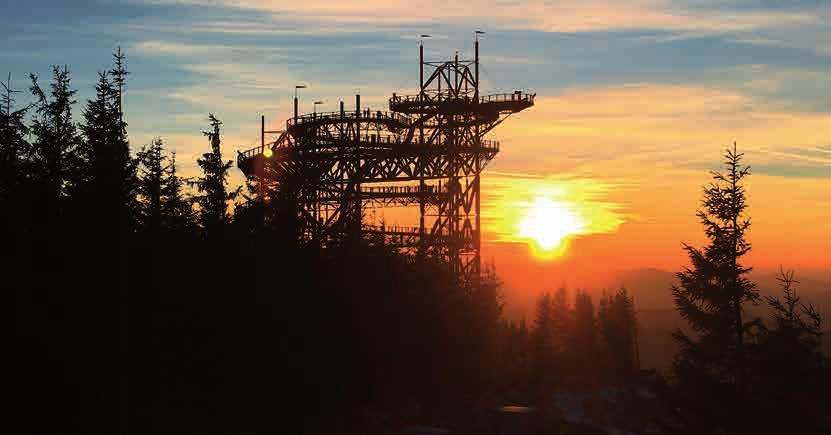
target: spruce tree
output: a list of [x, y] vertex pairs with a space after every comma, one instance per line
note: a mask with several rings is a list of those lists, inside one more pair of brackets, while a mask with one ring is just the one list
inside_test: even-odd
[[[712, 171], [713, 182], [703, 188], [702, 208], [696, 213], [710, 242], [702, 249], [683, 244], [692, 264], [677, 274], [680, 284], [672, 286], [672, 294], [678, 311], [689, 324], [691, 331], [677, 330], [672, 334], [680, 349], [673, 362], [673, 369], [682, 399], [682, 407], [696, 416], [690, 420], [708, 430], [733, 427], [746, 408], [747, 368], [748, 362], [747, 343], [758, 320], [746, 321], [744, 304], [756, 303], [759, 297], [756, 287], [746, 276], [750, 269], [741, 260], [752, 248], [745, 236], [750, 226], [750, 219], [744, 214], [747, 207], [744, 179], [750, 172], [749, 167], [741, 165], [743, 154], [738, 152], [735, 145], [725, 153], [725, 172]], [[716, 405], [712, 397], [720, 397], [722, 402]]]
[[229, 202], [235, 198], [239, 189], [231, 192], [227, 190], [229, 171], [233, 165], [233, 161], [223, 161], [221, 153], [221, 121], [212, 114], [209, 114], [210, 130], [202, 132], [208, 139], [212, 150], [196, 160], [202, 171], [202, 176], [191, 182], [200, 193], [194, 198], [199, 206], [199, 219], [205, 234], [208, 239], [214, 238], [230, 220], [228, 209]]
[[591, 296], [587, 293], [582, 291], [578, 291], [575, 296], [574, 311], [574, 326], [571, 336], [572, 340], [569, 346], [569, 350], [572, 369], [576, 375], [580, 376], [585, 381], [592, 375], [596, 367], [597, 357], [597, 321], [595, 315], [594, 307]]
[[115, 109], [119, 115], [119, 121], [122, 127], [123, 134], [126, 135], [126, 125], [123, 118], [123, 96], [127, 82], [127, 77], [130, 73], [126, 69], [126, 55], [119, 46], [113, 56], [113, 67], [110, 71], [112, 79], [115, 94], [115, 99], [114, 104], [116, 105]]
[[38, 83], [38, 78], [35, 74], [30, 75], [32, 83], [30, 90], [34, 97], [34, 116], [32, 120], [31, 131], [33, 137], [32, 148], [32, 158], [39, 191], [37, 195], [42, 205], [42, 209], [38, 216], [60, 217], [59, 203], [66, 194], [66, 188], [70, 180], [70, 169], [73, 163], [74, 152], [79, 142], [79, 136], [73, 119], [72, 108], [76, 102], [75, 97], [76, 91], [71, 88], [71, 77], [67, 67], [53, 66], [53, 78], [48, 96]]
[[[118, 421], [112, 423], [123, 428], [127, 421], [127, 398], [129, 371], [130, 314], [132, 302], [140, 293], [131, 296], [130, 275], [135, 253], [133, 246], [136, 216], [136, 164], [130, 153], [126, 127], [121, 107], [123, 82], [117, 85], [109, 72], [99, 72], [94, 97], [87, 102], [80, 127], [84, 137], [78, 147], [76, 163], [73, 168], [73, 179], [71, 203], [74, 219], [72, 223], [77, 232], [74, 242], [84, 253], [85, 261], [94, 264], [95, 268], [85, 268], [80, 264], [74, 265], [86, 294], [86, 304], [93, 306], [109, 306], [109, 310], [89, 314], [100, 332], [86, 339], [99, 342], [96, 359], [111, 363], [102, 367], [95, 382], [103, 383], [112, 389], [113, 396], [119, 399], [110, 405], [117, 406]], [[116, 57], [117, 68], [123, 70], [123, 58]]]
[[[4, 92], [0, 97], [0, 209], [5, 211], [6, 224], [3, 231], [14, 228], [20, 229], [20, 218], [25, 215], [28, 208], [20, 202], [30, 202], [30, 192], [24, 192], [26, 185], [26, 179], [30, 177], [28, 161], [30, 150], [30, 145], [27, 139], [29, 130], [24, 121], [29, 107], [15, 110], [14, 93], [19, 92], [13, 89], [11, 81], [11, 74], [7, 82], [1, 84]], [[3, 234], [4, 241], [7, 236]]]
[[26, 282], [27, 269], [34, 264], [30, 256], [35, 247], [29, 235], [35, 230], [31, 217], [31, 206], [35, 198], [31, 189], [31, 166], [29, 161], [30, 145], [27, 139], [29, 130], [24, 121], [29, 107], [16, 109], [14, 103], [14, 93], [19, 92], [12, 89], [11, 74], [8, 81], [2, 84], [3, 93], [0, 97], [0, 149], [0, 223], [0, 273], [3, 273], [8, 288], [13, 289]]
[[479, 356], [478, 365], [478, 378], [475, 383], [484, 387], [491, 385], [496, 378], [498, 351], [498, 343], [503, 307], [503, 303], [501, 291], [502, 283], [497, 276], [494, 265], [486, 265], [480, 279], [476, 282], [470, 284], [468, 290], [469, 299], [468, 303], [470, 308], [472, 317], [469, 323], [475, 335], [476, 352]]
[[29, 107], [15, 110], [15, 102], [13, 94], [19, 92], [13, 89], [11, 81], [11, 75], [9, 75], [8, 81], [1, 84], [4, 92], [0, 97], [0, 202], [2, 210], [8, 210], [6, 203], [21, 184], [24, 178], [28, 176], [26, 164], [30, 150], [30, 145], [27, 139], [30, 130], [24, 123]]
[[545, 292], [537, 299], [532, 339], [534, 351], [534, 380], [544, 386], [549, 383], [554, 363], [556, 353], [554, 345], [555, 337], [555, 326], [553, 298], [550, 292]]
[[121, 97], [107, 72], [101, 72], [96, 87], [96, 97], [88, 102], [84, 112], [84, 120], [81, 126], [84, 140], [79, 149], [79, 164], [76, 171], [76, 192], [84, 205], [95, 204], [103, 213], [101, 217], [115, 230], [128, 231], [131, 227], [135, 204], [134, 199], [136, 184], [136, 165], [130, 154], [123, 116], [119, 109], [119, 101]]
[[829, 387], [821, 353], [822, 325], [821, 315], [813, 305], [803, 303], [798, 295], [793, 271], [780, 270], [779, 280], [782, 292], [782, 297], [767, 296], [765, 300], [771, 311], [770, 327], [765, 327], [758, 344], [757, 362], [754, 392], [762, 401], [766, 425], [771, 432], [814, 433], [827, 433], [828, 427], [823, 430], [820, 423], [826, 412], [824, 401]]
[[195, 221], [192, 205], [189, 199], [185, 196], [184, 189], [184, 180], [178, 176], [178, 171], [176, 161], [176, 153], [172, 152], [169, 161], [163, 170], [164, 174], [161, 187], [161, 207], [162, 223], [164, 227], [170, 230], [184, 233], [191, 229]]
[[573, 313], [568, 302], [568, 293], [566, 287], [561, 287], [554, 293], [552, 298], [553, 328], [555, 351], [559, 363], [562, 363], [563, 357], [566, 350], [568, 338], [573, 328]]
[[613, 380], [619, 382], [629, 380], [638, 368], [637, 329], [637, 323], [633, 299], [624, 286], [610, 296], [605, 294], [601, 299], [598, 315], [598, 320], [608, 362]]
[[141, 230], [152, 232], [158, 232], [162, 226], [162, 192], [167, 162], [167, 158], [163, 153], [163, 143], [160, 138], [156, 138], [147, 147], [143, 147], [136, 155], [138, 174], [138, 182], [137, 191], [139, 200], [137, 206]]
[[164, 148], [164, 141], [160, 138], [156, 138], [147, 146], [142, 148], [136, 155], [138, 170], [138, 215], [140, 227], [143, 231], [154, 233], [162, 231], [180, 231], [189, 228], [193, 221], [193, 215], [190, 203], [183, 195], [184, 182], [177, 174], [175, 153], [168, 154]]
[[794, 271], [780, 270], [779, 282], [782, 290], [782, 297], [767, 296], [765, 300], [771, 309], [773, 328], [766, 331], [767, 345], [774, 346], [781, 356], [788, 355], [787, 361], [782, 362], [786, 364], [792, 364], [794, 368], [802, 366], [806, 368], [815, 368], [820, 365], [822, 358], [820, 350], [822, 331], [822, 318], [817, 309], [811, 304], [804, 304], [797, 294], [796, 286], [799, 282], [794, 277]]

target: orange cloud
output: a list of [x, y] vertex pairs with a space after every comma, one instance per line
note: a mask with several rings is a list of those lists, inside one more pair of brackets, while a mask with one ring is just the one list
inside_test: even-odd
[[[736, 90], [691, 86], [639, 84], [617, 87], [569, 89], [557, 95], [538, 97], [535, 107], [517, 115], [494, 131], [502, 143], [501, 151], [486, 174], [484, 196], [500, 194], [499, 184], [522, 185], [504, 176], [515, 172], [535, 176], [531, 183], [555, 180], [586, 180], [606, 187], [594, 201], [611, 205], [625, 220], [609, 232], [579, 236], [570, 245], [567, 257], [537, 264], [529, 249], [495, 243], [488, 244], [486, 258], [493, 258], [507, 283], [519, 292], [539, 292], [541, 279], [526, 280], [529, 271], [552, 286], [563, 284], [592, 286], [615, 271], [644, 267], [677, 270], [688, 261], [681, 248], [682, 241], [700, 246], [706, 242], [695, 214], [701, 197], [701, 186], [711, 181], [708, 170], [719, 168], [724, 148], [736, 140], [751, 166], [779, 165], [793, 168], [788, 176], [772, 176], [761, 170], [749, 177], [748, 190], [753, 226], [749, 236], [755, 247], [748, 263], [759, 268], [777, 268], [780, 264], [799, 269], [831, 268], [826, 251], [831, 238], [827, 225], [831, 218], [831, 130], [831, 113], [792, 112]], [[827, 177], [800, 176], [799, 166], [808, 164], [827, 169]], [[510, 216], [513, 211], [496, 208], [485, 210], [490, 217]], [[604, 265], [602, 272], [593, 265]]]
[[680, 8], [668, 0], [639, 0], [627, 2], [612, 0], [591, 0], [564, 2], [533, 0], [517, 2], [506, 2], [498, 0], [475, 0], [464, 2], [449, 2], [438, 0], [394, 1], [381, 2], [366, 0], [347, 1], [331, 0], [306, 0], [301, 2], [280, 0], [147, 0], [158, 3], [186, 3], [208, 5], [221, 5], [266, 11], [282, 17], [348, 24], [365, 23], [384, 25], [427, 23], [465, 22], [471, 25], [486, 25], [503, 28], [519, 28], [545, 31], [572, 32], [635, 29], [664, 29], [693, 32], [723, 32], [748, 30], [765, 26], [816, 22], [818, 17], [809, 13], [783, 11], [735, 10], [720, 8]]

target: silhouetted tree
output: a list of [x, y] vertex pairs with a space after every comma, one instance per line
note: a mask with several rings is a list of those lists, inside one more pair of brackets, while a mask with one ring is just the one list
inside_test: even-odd
[[633, 300], [625, 287], [621, 287], [618, 291], [613, 294], [603, 296], [600, 301], [598, 320], [607, 356], [606, 361], [609, 366], [611, 378], [617, 382], [629, 380], [636, 372], [638, 368], [637, 337], [637, 323]]
[[37, 75], [30, 75], [32, 83], [30, 90], [36, 100], [33, 105], [35, 112], [31, 127], [32, 139], [32, 155], [35, 174], [38, 184], [37, 196], [41, 205], [38, 215], [56, 218], [60, 215], [59, 202], [66, 192], [70, 165], [66, 160], [71, 157], [79, 142], [79, 137], [73, 120], [72, 107], [76, 102], [74, 98], [76, 93], [71, 87], [70, 73], [66, 66], [62, 69], [54, 65], [50, 92], [48, 96], [39, 85]]
[[11, 199], [15, 192], [19, 191], [20, 186], [29, 175], [26, 165], [30, 149], [27, 137], [30, 131], [24, 122], [29, 108], [16, 109], [13, 95], [16, 91], [12, 87], [10, 74], [8, 81], [0, 84], [3, 88], [3, 93], [0, 97], [0, 208], [8, 212]]
[[[16, 108], [10, 74], [7, 82], [2, 83], [3, 93], [0, 97], [0, 272], [5, 295], [9, 299], [12, 313], [27, 313], [29, 308], [26, 303], [31, 295], [33, 284], [31, 277], [36, 268], [38, 245], [33, 239], [34, 233], [40, 230], [35, 224], [32, 214], [32, 203], [36, 200], [32, 186], [33, 168], [30, 162], [30, 145], [27, 139], [29, 129], [25, 122], [28, 107]], [[12, 327], [13, 332], [17, 327], [24, 331], [27, 327], [18, 323]], [[20, 334], [22, 341], [32, 341], [24, 334]], [[20, 359], [19, 355], [11, 358], [13, 364]], [[18, 397], [13, 388], [10, 397]]]
[[561, 287], [554, 293], [546, 292], [541, 295], [537, 301], [534, 330], [533, 334], [534, 362], [533, 377], [539, 388], [538, 394], [545, 394], [547, 390], [563, 380], [565, 364], [565, 350], [571, 329], [571, 313], [568, 305], [566, 289]]
[[587, 292], [577, 291], [575, 295], [574, 312], [574, 324], [568, 349], [570, 354], [571, 370], [585, 382], [592, 378], [597, 368], [597, 341], [598, 333], [594, 307], [591, 296]]
[[229, 192], [227, 190], [229, 171], [233, 165], [233, 161], [223, 161], [221, 151], [221, 121], [212, 114], [209, 114], [210, 130], [202, 132], [208, 139], [212, 150], [196, 160], [202, 171], [202, 176], [196, 179], [192, 183], [197, 189], [199, 193], [194, 199], [199, 206], [199, 216], [202, 227], [206, 235], [209, 239], [217, 235], [221, 228], [231, 220], [228, 211], [229, 202], [235, 198], [239, 189]]
[[804, 305], [797, 294], [795, 285], [799, 283], [794, 277], [794, 272], [781, 270], [778, 279], [781, 285], [783, 298], [769, 296], [765, 298], [772, 311], [772, 317], [774, 328], [768, 330], [766, 336], [768, 345], [775, 346], [784, 352], [772, 352], [772, 354], [784, 355], [789, 354], [787, 361], [797, 367], [818, 367], [821, 362], [822, 356], [820, 350], [822, 331], [822, 322], [821, 315], [812, 304]]
[[534, 355], [534, 376], [537, 381], [550, 382], [550, 377], [556, 354], [554, 343], [555, 325], [554, 315], [553, 297], [550, 292], [545, 292], [537, 299], [536, 306], [533, 335]]
[[569, 335], [573, 325], [573, 313], [568, 302], [568, 293], [566, 287], [560, 287], [553, 295], [552, 299], [553, 325], [553, 333], [554, 337], [555, 351], [560, 360], [566, 348]]
[[532, 336], [523, 317], [519, 322], [503, 320], [501, 329], [499, 363], [499, 391], [508, 395], [509, 401], [520, 403], [529, 399], [527, 396], [529, 384], [536, 381], [531, 376], [535, 362], [534, 357], [534, 350], [532, 344]]
[[163, 153], [163, 143], [160, 138], [156, 138], [147, 147], [143, 147], [136, 155], [138, 166], [138, 216], [142, 229], [148, 231], [159, 231], [162, 225], [162, 192], [167, 158]]
[[127, 77], [130, 73], [126, 69], [126, 55], [119, 46], [113, 56], [113, 67], [110, 71], [113, 86], [116, 94], [114, 104], [115, 102], [115, 109], [119, 115], [119, 123], [122, 125], [123, 133], [126, 137], [126, 125], [123, 119], [123, 96], [127, 81]]
[[184, 230], [194, 223], [193, 211], [190, 203], [183, 194], [184, 182], [177, 174], [177, 169], [175, 159], [175, 153], [169, 154], [165, 151], [163, 142], [161, 138], [156, 138], [147, 146], [142, 148], [137, 154], [138, 172], [138, 216], [141, 228], [146, 231], [159, 233], [162, 229], [166, 232]]
[[126, 134], [126, 124], [122, 121], [123, 116], [119, 109], [121, 96], [107, 72], [101, 72], [96, 87], [96, 97], [87, 103], [81, 128], [84, 139], [78, 150], [79, 166], [76, 170], [76, 190], [83, 203], [87, 205], [91, 202], [96, 202], [103, 213], [102, 217], [111, 225], [116, 224], [121, 231], [130, 231], [134, 214], [134, 198], [136, 185], [135, 170], [135, 163], [130, 154], [129, 145]]
[[756, 287], [745, 275], [752, 269], [742, 264], [742, 259], [752, 247], [745, 237], [751, 221], [744, 215], [747, 205], [743, 180], [751, 171], [740, 163], [744, 154], [737, 152], [735, 145], [725, 153], [725, 172], [711, 172], [715, 181], [705, 187], [702, 208], [697, 214], [710, 244], [701, 249], [684, 244], [692, 265], [677, 274], [680, 284], [671, 288], [678, 312], [689, 323], [693, 334], [678, 329], [673, 335], [679, 346], [679, 353], [674, 360], [673, 369], [682, 399], [682, 412], [690, 412], [689, 421], [701, 430], [736, 428], [747, 410], [744, 396], [746, 392], [747, 358], [746, 342], [758, 320], [744, 320], [744, 303], [756, 303], [759, 297]]
[[471, 332], [475, 334], [476, 353], [479, 366], [473, 373], [478, 377], [475, 381], [485, 389], [492, 388], [496, 379], [496, 375], [499, 346], [499, 339], [503, 305], [503, 301], [501, 292], [502, 284], [496, 274], [494, 265], [484, 267], [481, 278], [476, 282], [470, 284], [470, 299], [469, 304], [472, 316], [470, 324]]
[[29, 130], [24, 122], [29, 107], [17, 109], [14, 104], [14, 93], [19, 92], [12, 89], [11, 74], [8, 81], [1, 84], [4, 92], [0, 98], [0, 210], [3, 210], [3, 227], [0, 231], [0, 238], [5, 246], [0, 255], [4, 265], [11, 265], [12, 260], [22, 255], [20, 242], [24, 242], [30, 223], [29, 215], [32, 192], [28, 191], [32, 168], [29, 164], [30, 145], [27, 139]]
[[184, 230], [194, 223], [193, 209], [184, 192], [184, 181], [178, 174], [175, 157], [175, 153], [169, 153], [165, 150], [164, 141], [160, 138], [155, 138], [149, 145], [142, 148], [136, 155], [138, 178], [137, 192], [138, 196], [138, 217], [141, 228], [146, 231], [173, 230]]
[[781, 270], [778, 279], [781, 285], [782, 297], [769, 296], [765, 298], [771, 309], [772, 328], [765, 328], [756, 347], [757, 371], [754, 381], [754, 395], [762, 400], [762, 419], [766, 431], [774, 433], [823, 433], [830, 429], [819, 424], [827, 411], [823, 400], [828, 391], [827, 376], [824, 372], [821, 348], [822, 322], [820, 314], [811, 304], [805, 305], [797, 294], [794, 272]]
[[249, 238], [249, 243], [257, 245], [264, 244], [271, 246], [280, 246], [289, 249], [297, 248], [301, 235], [300, 214], [298, 198], [298, 183], [290, 177], [279, 177], [273, 173], [271, 165], [266, 165], [260, 170], [256, 171], [247, 178], [245, 191], [240, 192], [243, 200], [235, 206], [234, 215], [234, 222], [237, 227], [238, 235]]
[[167, 229], [177, 231], [185, 231], [192, 228], [195, 224], [195, 217], [191, 201], [184, 192], [184, 179], [179, 176], [176, 161], [176, 153], [172, 152], [170, 157], [170, 160], [164, 169], [164, 176], [162, 180], [161, 193], [161, 204], [163, 224]]

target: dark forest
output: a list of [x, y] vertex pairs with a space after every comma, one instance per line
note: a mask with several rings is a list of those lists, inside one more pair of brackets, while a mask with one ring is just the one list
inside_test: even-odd
[[[10, 433], [229, 433], [393, 434], [421, 428], [467, 434], [530, 433], [664, 433], [828, 433], [831, 429], [828, 395], [831, 390], [828, 356], [821, 353], [822, 319], [816, 308], [798, 296], [798, 271], [782, 270], [780, 296], [761, 296], [743, 260], [752, 239], [743, 182], [752, 174], [737, 146], [727, 148], [722, 172], [702, 173], [702, 200], [696, 216], [708, 241], [704, 247], [684, 245], [690, 264], [677, 274], [677, 285], [667, 289], [686, 325], [671, 336], [679, 348], [668, 371], [641, 365], [636, 301], [627, 287], [606, 290], [599, 298], [577, 288], [546, 292], [538, 299], [533, 318], [518, 322], [504, 318], [502, 286], [495, 265], [487, 266], [479, 280], [465, 281], [431, 255], [404, 255], [380, 241], [370, 242], [345, 235], [340, 243], [321, 246], [301, 237], [291, 182], [278, 185], [253, 175], [242, 188], [228, 184], [234, 162], [227, 160], [220, 111], [206, 116], [203, 153], [197, 177], [184, 177], [178, 170], [176, 156], [161, 137], [146, 145], [130, 143], [121, 98], [130, 83], [126, 57], [119, 48], [110, 70], [100, 72], [91, 100], [78, 102], [69, 67], [54, 67], [52, 77], [30, 76], [28, 105], [18, 105], [7, 83], [0, 113], [0, 184], [2, 288], [11, 296], [13, 341], [10, 353]], [[565, 402], [585, 391], [605, 391], [618, 398], [614, 407], [597, 411], [604, 423], [570, 420]], [[503, 420], [517, 417], [519, 429], [505, 429]]]

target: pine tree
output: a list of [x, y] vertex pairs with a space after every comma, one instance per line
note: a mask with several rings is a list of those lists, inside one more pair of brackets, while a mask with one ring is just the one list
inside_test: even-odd
[[110, 72], [115, 93], [115, 109], [119, 115], [119, 121], [122, 126], [123, 133], [126, 137], [126, 125], [123, 118], [123, 96], [127, 81], [126, 82], [127, 77], [130, 73], [126, 70], [126, 54], [122, 52], [120, 45], [117, 49], [116, 53], [113, 53], [113, 68]]
[[185, 197], [184, 190], [184, 180], [177, 175], [176, 153], [171, 153], [170, 161], [164, 169], [164, 177], [162, 181], [161, 192], [161, 202], [163, 225], [167, 229], [180, 232], [185, 232], [194, 226], [195, 220], [192, 205], [189, 199]]
[[107, 72], [101, 72], [96, 87], [96, 97], [88, 102], [84, 112], [84, 120], [81, 126], [84, 140], [78, 150], [78, 163], [75, 173], [75, 191], [80, 201], [79, 206], [86, 207], [94, 203], [102, 213], [100, 217], [103, 221], [98, 223], [119, 232], [129, 232], [132, 227], [135, 209], [136, 165], [130, 154], [123, 117], [119, 110], [119, 101], [121, 97]]
[[31, 188], [31, 166], [29, 161], [30, 145], [27, 139], [29, 130], [24, 121], [29, 107], [16, 109], [14, 103], [14, 91], [9, 74], [8, 82], [2, 83], [3, 93], [0, 99], [0, 151], [0, 216], [0, 270], [3, 274], [7, 288], [14, 289], [21, 283], [25, 282], [26, 271], [36, 262], [31, 261], [30, 255], [36, 248], [29, 235], [35, 230], [31, 217], [32, 203], [36, 199]]
[[[76, 164], [73, 170], [72, 202], [74, 218], [73, 224], [80, 233], [75, 242], [87, 251], [83, 254], [95, 267], [82, 277], [88, 304], [112, 307], [108, 311], [94, 314], [96, 327], [103, 332], [88, 339], [99, 342], [97, 358], [111, 363], [100, 371], [95, 381], [107, 386], [116, 400], [107, 404], [114, 407], [113, 415], [118, 417], [112, 424], [122, 429], [127, 419], [127, 396], [129, 375], [130, 314], [132, 303], [140, 294], [131, 295], [130, 275], [135, 253], [133, 234], [136, 228], [136, 162], [131, 156], [124, 117], [121, 109], [123, 82], [117, 86], [108, 72], [99, 72], [94, 97], [86, 103], [81, 126], [83, 139], [77, 150]], [[123, 70], [123, 59], [116, 57], [117, 68]]]
[[475, 383], [487, 388], [496, 377], [496, 367], [498, 355], [498, 344], [503, 306], [501, 290], [502, 282], [498, 279], [494, 265], [486, 266], [478, 282], [471, 284], [468, 289], [469, 301], [472, 317], [469, 325], [476, 335], [474, 341], [477, 346], [475, 352], [479, 355], [477, 371], [478, 378]]
[[556, 351], [554, 346], [555, 336], [555, 327], [553, 297], [550, 292], [545, 292], [537, 299], [534, 324], [534, 328], [532, 337], [534, 350], [534, 376], [538, 382], [543, 383], [549, 382], [555, 358]]
[[554, 384], [562, 381], [568, 373], [566, 363], [567, 349], [572, 332], [573, 320], [573, 314], [568, 303], [566, 288], [559, 288], [555, 293], [544, 292], [537, 301], [537, 306], [533, 339], [534, 344], [535, 375], [543, 388], [550, 387]]
[[578, 291], [575, 296], [574, 311], [574, 327], [571, 335], [572, 339], [569, 348], [569, 352], [571, 356], [572, 368], [574, 372], [585, 380], [592, 375], [596, 367], [597, 356], [597, 322], [595, 315], [594, 307], [591, 296], [587, 292]]
[[30, 90], [35, 99], [34, 105], [35, 115], [32, 121], [31, 132], [34, 139], [32, 143], [32, 156], [35, 174], [39, 188], [38, 198], [42, 201], [43, 209], [38, 215], [56, 217], [60, 215], [59, 202], [66, 195], [67, 185], [70, 181], [70, 170], [75, 150], [79, 142], [79, 137], [73, 120], [72, 107], [76, 102], [75, 97], [76, 91], [71, 88], [71, 77], [67, 67], [61, 68], [54, 66], [50, 92], [48, 96], [39, 85], [37, 75], [30, 75], [32, 83]]
[[208, 139], [211, 146], [211, 152], [205, 153], [197, 162], [202, 170], [203, 175], [192, 182], [200, 194], [195, 199], [199, 207], [199, 218], [203, 229], [209, 240], [220, 233], [222, 227], [231, 220], [227, 209], [230, 201], [234, 199], [240, 189], [231, 192], [227, 191], [229, 171], [233, 165], [232, 161], [223, 161], [221, 153], [221, 121], [212, 114], [209, 114], [210, 130], [202, 132]]
[[771, 328], [765, 328], [757, 347], [758, 369], [755, 378], [755, 396], [762, 397], [768, 429], [775, 432], [789, 431], [793, 433], [803, 433], [820, 432], [818, 423], [827, 411], [822, 404], [829, 386], [824, 383], [825, 377], [821, 350], [822, 322], [820, 313], [810, 304], [804, 304], [798, 295], [793, 271], [780, 270], [779, 280], [782, 291], [782, 298], [770, 296], [764, 298], [771, 309]]
[[136, 158], [138, 166], [138, 183], [137, 192], [139, 197], [138, 206], [138, 216], [141, 228], [146, 231], [157, 232], [162, 228], [163, 214], [162, 208], [163, 196], [163, 188], [167, 159], [163, 152], [163, 142], [160, 138], [156, 138], [149, 145], [138, 152]]
[[633, 299], [625, 287], [621, 287], [618, 291], [610, 295], [605, 295], [601, 298], [598, 316], [598, 320], [607, 358], [611, 371], [614, 380], [619, 382], [629, 380], [638, 368], [637, 331], [637, 323]]
[[822, 357], [820, 350], [822, 331], [822, 319], [820, 314], [812, 304], [804, 305], [797, 294], [796, 285], [800, 282], [795, 280], [793, 271], [780, 270], [780, 275], [777, 279], [780, 283], [783, 295], [781, 299], [778, 297], [768, 296], [764, 298], [772, 310], [774, 328], [767, 331], [768, 345], [781, 346], [782, 355], [788, 354], [788, 362], [798, 366], [816, 367], [820, 364]]
[[[747, 208], [744, 179], [750, 172], [749, 167], [741, 165], [743, 154], [737, 152], [735, 145], [725, 153], [725, 172], [712, 172], [714, 181], [705, 187], [702, 208], [697, 214], [710, 244], [701, 249], [684, 244], [692, 265], [677, 274], [680, 284], [671, 288], [677, 309], [690, 326], [694, 334], [679, 330], [672, 334], [679, 346], [679, 353], [674, 360], [673, 367], [684, 405], [696, 414], [695, 423], [725, 428], [735, 424], [740, 414], [746, 411], [744, 397], [747, 385], [747, 342], [759, 320], [746, 321], [744, 317], [744, 303], [756, 303], [759, 297], [756, 287], [745, 275], [752, 269], [742, 264], [742, 259], [752, 248], [745, 235], [751, 223], [744, 213]], [[722, 397], [721, 405], [714, 406], [710, 397]], [[733, 403], [732, 409], [722, 403]]]
[[568, 336], [570, 335], [573, 324], [573, 313], [568, 302], [568, 293], [566, 287], [560, 287], [554, 294], [552, 300], [552, 307], [554, 322], [553, 330], [556, 354], [561, 360], [566, 349]]
[[[27, 140], [29, 130], [24, 121], [29, 108], [27, 107], [15, 110], [13, 94], [19, 92], [13, 89], [10, 75], [8, 81], [0, 84], [3, 88], [3, 93], [0, 97], [0, 135], [0, 209], [7, 211], [7, 215], [11, 213], [15, 199], [20, 199], [21, 189], [25, 179], [29, 176], [28, 159], [30, 151], [30, 145]], [[10, 221], [6, 228], [14, 228]]]
[[160, 138], [156, 138], [147, 146], [137, 153], [138, 175], [138, 217], [141, 229], [153, 233], [157, 233], [161, 231], [181, 231], [189, 228], [193, 221], [193, 214], [191, 205], [185, 197], [183, 192], [184, 182], [177, 174], [175, 152], [168, 155], [164, 148], [164, 141]]

